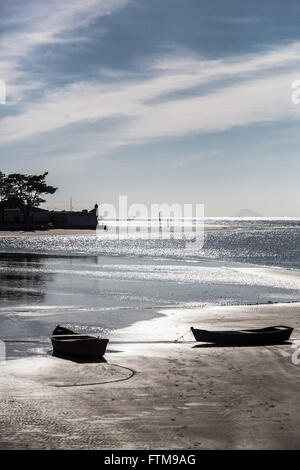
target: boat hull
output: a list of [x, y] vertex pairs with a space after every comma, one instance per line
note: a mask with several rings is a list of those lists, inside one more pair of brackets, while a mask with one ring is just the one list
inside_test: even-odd
[[91, 357], [102, 356], [105, 354], [106, 348], [108, 341], [107, 339], [78, 339], [80, 340], [72, 339], [55, 339], [51, 338], [54, 353], [71, 355], [79, 357]]
[[91, 357], [102, 356], [105, 354], [107, 345], [109, 341], [108, 339], [96, 338], [92, 336], [84, 335], [77, 334], [70, 330], [57, 326], [53, 332], [50, 338], [52, 343], [53, 348], [53, 352], [57, 354], [70, 355], [78, 357]]
[[206, 342], [220, 345], [241, 346], [268, 345], [282, 343], [288, 340], [294, 328], [279, 325], [281, 326], [277, 326], [259, 329], [228, 331], [210, 331], [192, 328], [190, 328], [197, 342]]

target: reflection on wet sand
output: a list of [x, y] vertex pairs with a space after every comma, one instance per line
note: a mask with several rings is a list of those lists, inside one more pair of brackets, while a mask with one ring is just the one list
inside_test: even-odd
[[[19, 300], [17, 301], [29, 299], [32, 300], [35, 298], [40, 299], [45, 297], [45, 283], [52, 280], [50, 279], [54, 276], [50, 273], [43, 272], [43, 258], [26, 254], [22, 255], [0, 255], [0, 264], [1, 268], [0, 275], [0, 301]], [[30, 268], [35, 267], [34, 271]]]

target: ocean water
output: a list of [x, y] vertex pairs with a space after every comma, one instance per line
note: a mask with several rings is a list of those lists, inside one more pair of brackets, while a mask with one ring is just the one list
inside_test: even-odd
[[128, 257], [133, 256], [149, 258], [155, 257], [164, 258], [206, 260], [219, 260], [288, 268], [293, 269], [300, 269], [300, 218], [288, 218], [284, 219], [270, 218], [205, 218], [205, 224], [212, 227], [219, 226], [226, 228], [226, 230], [212, 231], [205, 232], [203, 245], [201, 236], [192, 241], [177, 239], [150, 240], [137, 234], [129, 239], [124, 238], [119, 240], [114, 237], [101, 232], [99, 236], [76, 235], [72, 236], [12, 237], [0, 237], [0, 252], [41, 254], [67, 256], [107, 255]]
[[116, 240], [102, 235], [19, 237], [0, 237], [0, 338], [20, 339], [20, 343], [10, 347], [10, 354], [14, 357], [25, 354], [34, 354], [39, 350], [39, 346], [29, 347], [25, 340], [44, 341], [56, 324], [63, 324], [83, 332], [89, 332], [112, 337], [122, 337], [122, 330], [136, 322], [157, 317], [175, 308], [201, 308], [206, 305], [231, 305], [276, 302], [300, 301], [300, 277], [297, 271], [300, 267], [300, 219], [227, 219], [206, 219], [208, 225], [219, 225], [227, 229], [206, 232], [203, 246], [197, 238], [191, 241], [173, 240], [147, 240], [140, 238]]

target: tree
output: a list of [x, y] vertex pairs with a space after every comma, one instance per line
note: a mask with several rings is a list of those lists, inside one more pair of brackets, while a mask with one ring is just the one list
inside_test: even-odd
[[[31, 175], [14, 173], [6, 176], [2, 176], [3, 185], [2, 186], [3, 200], [8, 207], [16, 207], [20, 209], [23, 215], [25, 224], [29, 226], [31, 208], [37, 207], [46, 200], [40, 197], [43, 194], [53, 194], [56, 192], [57, 188], [46, 184], [45, 178], [48, 174], [48, 171], [40, 175]], [[1, 179], [1, 173], [0, 178], [1, 183]]]

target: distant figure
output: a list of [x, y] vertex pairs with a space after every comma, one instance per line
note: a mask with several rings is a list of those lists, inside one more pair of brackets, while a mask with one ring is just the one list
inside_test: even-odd
[[90, 210], [89, 213], [94, 216], [98, 218], [98, 204], [95, 204], [94, 209]]
[[89, 211], [89, 215], [93, 217], [94, 219], [95, 229], [97, 229], [98, 223], [98, 204], [95, 204], [94, 209], [93, 209]]

